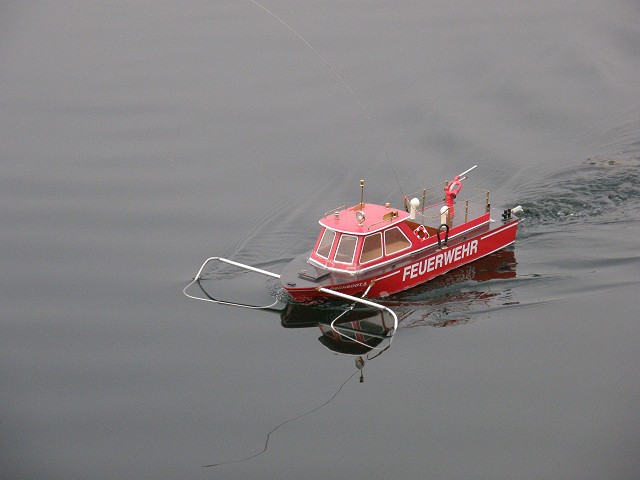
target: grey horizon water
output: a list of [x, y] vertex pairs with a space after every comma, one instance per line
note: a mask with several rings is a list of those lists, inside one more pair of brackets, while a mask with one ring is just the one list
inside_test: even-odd
[[[227, 256], [274, 270], [310, 247], [322, 212], [359, 198], [358, 180], [365, 177], [368, 200], [398, 202], [401, 194], [375, 134], [351, 96], [323, 63], [285, 27], [250, 2], [74, 2], [4, 3], [0, 8], [0, 175], [2, 259], [1, 374], [2, 478], [599, 478], [636, 479], [640, 472], [640, 400], [638, 299], [640, 159], [640, 7], [632, 1], [476, 2], [318, 2], [273, 0], [265, 3], [315, 47], [355, 91], [377, 126], [405, 193], [436, 184], [476, 163], [472, 184], [490, 189], [495, 208], [524, 205], [525, 213], [514, 251], [515, 276], [477, 281], [474, 276], [389, 300], [405, 315], [389, 351], [365, 366], [365, 383], [351, 379], [328, 405], [273, 432], [266, 453], [245, 462], [205, 469], [200, 466], [247, 457], [260, 451], [270, 429], [328, 401], [355, 370], [353, 357], [333, 354], [318, 341], [318, 328], [284, 329], [277, 314], [213, 306], [185, 298], [181, 291], [208, 255]], [[264, 295], [264, 281], [238, 275], [215, 286], [250, 300]]]

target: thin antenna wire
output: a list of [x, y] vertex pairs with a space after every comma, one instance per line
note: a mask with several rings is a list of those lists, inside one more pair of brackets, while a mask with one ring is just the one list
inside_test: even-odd
[[259, 452], [241, 459], [219, 462], [202, 466], [203, 468], [207, 468], [230, 464], [245, 462], [246, 461], [261, 455], [267, 451], [271, 434], [284, 425], [285, 425], [298, 419], [311, 414], [325, 406], [329, 403], [340, 393], [343, 388], [358, 372], [357, 370], [350, 376], [349, 376], [334, 394], [334, 395], [322, 404], [311, 410], [283, 422], [278, 425], [269, 432], [266, 437], [264, 448]]
[[368, 120], [376, 135], [379, 144], [385, 155], [388, 165], [392, 172], [402, 195], [404, 198], [404, 193], [397, 175], [394, 169], [390, 158], [386, 149], [383, 144], [381, 135], [374, 123], [370, 115], [355, 93], [327, 60], [305, 39], [291, 26], [273, 12], [254, 0], [249, 0], [249, 1], [269, 14], [277, 20], [287, 28], [311, 49], [333, 73], [338, 79], [354, 99]]

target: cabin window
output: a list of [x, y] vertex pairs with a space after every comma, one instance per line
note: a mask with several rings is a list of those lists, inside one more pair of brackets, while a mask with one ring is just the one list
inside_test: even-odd
[[330, 253], [332, 244], [335, 237], [335, 231], [326, 228], [319, 243], [316, 253], [320, 256], [324, 258], [328, 258]]
[[355, 250], [357, 243], [357, 237], [349, 235], [342, 235], [339, 242], [336, 252], [334, 260], [341, 263], [352, 263], [354, 258]]
[[390, 255], [410, 247], [411, 243], [404, 234], [397, 226], [388, 230], [384, 233], [385, 241], [385, 251], [386, 255]]
[[361, 254], [360, 263], [364, 263], [369, 262], [382, 257], [382, 237], [381, 233], [378, 233], [365, 237], [363, 245]]

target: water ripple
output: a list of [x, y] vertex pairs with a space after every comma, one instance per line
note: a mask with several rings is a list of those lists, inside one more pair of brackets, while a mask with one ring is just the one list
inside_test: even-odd
[[610, 221], [619, 222], [625, 213], [639, 207], [640, 190], [639, 157], [623, 156], [619, 157], [595, 157], [587, 160], [578, 169], [568, 169], [546, 179], [542, 179], [523, 192], [522, 203], [525, 210], [522, 233], [523, 237], [534, 234], [535, 227], [563, 223], [599, 224]]

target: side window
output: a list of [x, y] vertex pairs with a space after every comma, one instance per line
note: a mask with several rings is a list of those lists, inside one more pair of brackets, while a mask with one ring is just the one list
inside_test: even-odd
[[381, 233], [377, 233], [365, 237], [363, 245], [361, 254], [360, 263], [364, 263], [380, 258], [382, 255], [382, 237]]
[[323, 235], [316, 251], [318, 255], [324, 258], [328, 258], [330, 253], [332, 244], [335, 237], [335, 232], [329, 229], [325, 229]]
[[357, 244], [357, 236], [346, 235], [342, 234], [336, 252], [334, 260], [337, 262], [346, 263], [352, 263], [354, 258], [356, 244]]
[[404, 234], [398, 227], [394, 227], [394, 228], [387, 230], [384, 235], [385, 239], [385, 251], [386, 255], [390, 255], [410, 247], [411, 243]]

